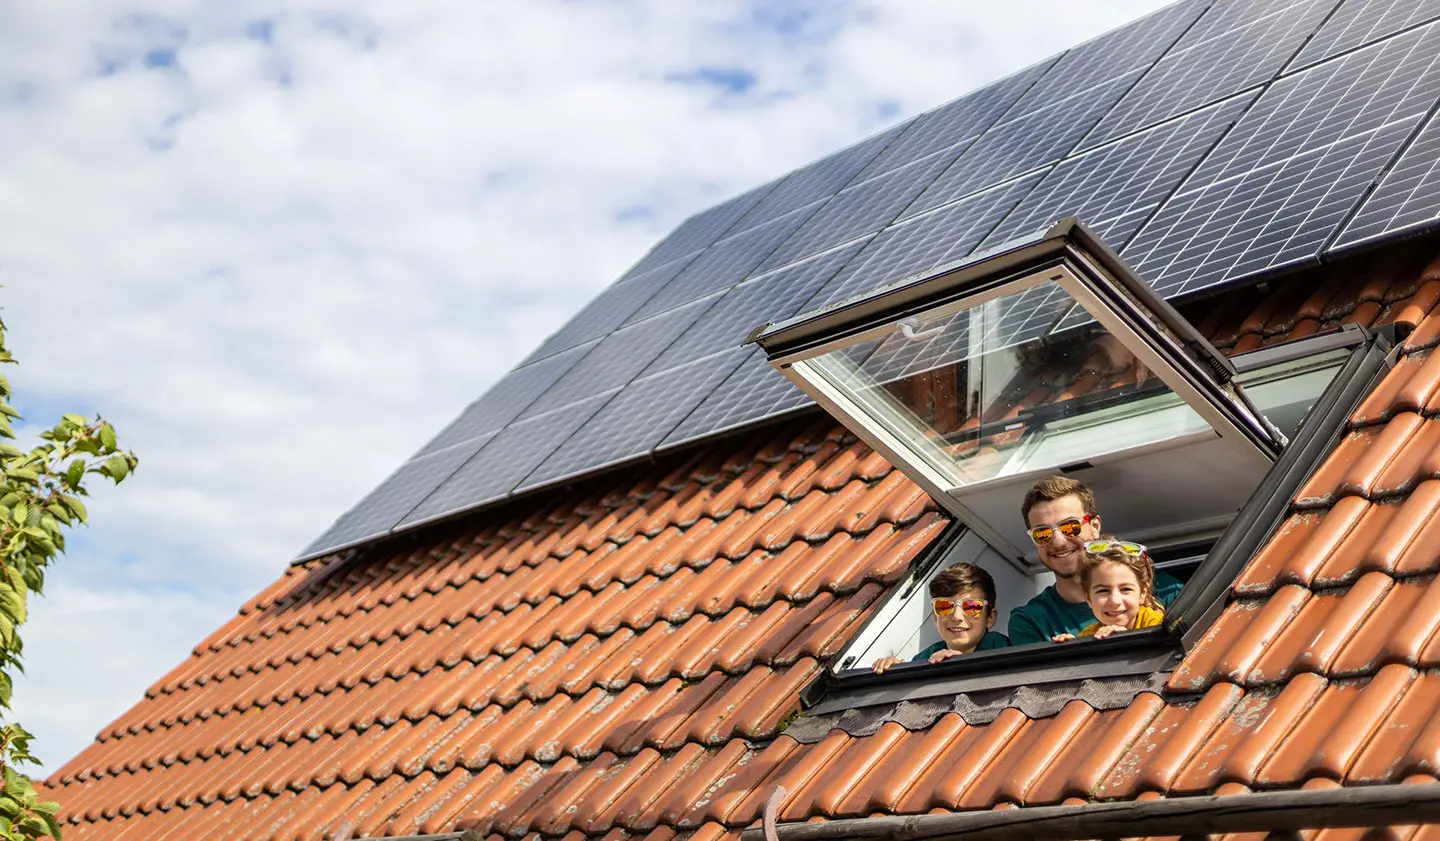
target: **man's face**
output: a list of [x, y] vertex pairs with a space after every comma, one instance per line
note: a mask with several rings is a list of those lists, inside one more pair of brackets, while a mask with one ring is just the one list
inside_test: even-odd
[[[1037, 545], [1040, 561], [1058, 577], [1069, 578], [1076, 574], [1085, 542], [1098, 538], [1100, 534], [1100, 518], [1096, 516], [1083, 523], [1079, 535], [1072, 537], [1063, 534], [1059, 528], [1054, 528], [1052, 538], [1048, 543]], [[1082, 521], [1087, 514], [1078, 495], [1071, 494], [1052, 501], [1040, 501], [1029, 510], [1027, 527], [1032, 529], [1038, 526], [1047, 525], [1054, 527], [1067, 520]]]
[[967, 601], [987, 601], [984, 592], [978, 588], [971, 588], [962, 591], [952, 598], [956, 605], [954, 610], [947, 616], [934, 616], [937, 629], [947, 648], [968, 653], [973, 651], [989, 628], [993, 626], [995, 619], [995, 606], [987, 602], [982, 614], [977, 617], [968, 616], [961, 606]]

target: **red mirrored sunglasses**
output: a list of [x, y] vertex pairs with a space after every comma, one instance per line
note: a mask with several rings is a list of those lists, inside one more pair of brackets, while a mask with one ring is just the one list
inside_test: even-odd
[[969, 618], [978, 618], [982, 616], [989, 603], [986, 599], [967, 599], [960, 601], [950, 598], [939, 597], [932, 599], [932, 609], [937, 617], [947, 617], [953, 614], [957, 607]]
[[1052, 541], [1057, 531], [1069, 538], [1074, 538], [1079, 536], [1084, 525], [1096, 519], [1095, 515], [1087, 514], [1080, 518], [1068, 518], [1056, 524], [1039, 525], [1029, 529], [1029, 534], [1032, 540], [1037, 546], [1047, 544]]

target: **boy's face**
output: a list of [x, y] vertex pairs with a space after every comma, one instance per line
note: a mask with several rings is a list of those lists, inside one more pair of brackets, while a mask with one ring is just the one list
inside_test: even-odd
[[[968, 653], [973, 651], [989, 628], [993, 626], [995, 619], [995, 606], [989, 603], [984, 593], [978, 588], [969, 588], [952, 597], [956, 608], [947, 616], [934, 616], [937, 629], [947, 648]], [[966, 602], [978, 602], [985, 602], [980, 616], [976, 617], [969, 616], [963, 608]]]
[[1104, 625], [1117, 625], [1132, 629], [1142, 601], [1141, 587], [1134, 571], [1120, 563], [1103, 562], [1093, 570], [1087, 595], [1087, 601], [1097, 621]]
[[1049, 542], [1037, 546], [1037, 553], [1042, 563], [1059, 577], [1070, 578], [1076, 574], [1085, 543], [1098, 537], [1100, 533], [1100, 520], [1098, 516], [1087, 518], [1083, 503], [1078, 495], [1072, 494], [1054, 500], [1037, 502], [1029, 511], [1027, 527], [1032, 528], [1043, 525], [1056, 526], [1071, 520], [1080, 525], [1080, 533], [1073, 537], [1066, 536], [1057, 526]]

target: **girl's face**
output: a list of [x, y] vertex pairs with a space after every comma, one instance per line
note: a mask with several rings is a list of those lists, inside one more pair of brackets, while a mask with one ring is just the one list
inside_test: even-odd
[[1132, 629], [1137, 618], [1139, 608], [1145, 599], [1140, 584], [1133, 570], [1120, 563], [1104, 562], [1096, 567], [1091, 576], [1087, 600], [1094, 616], [1103, 625], [1116, 625]]

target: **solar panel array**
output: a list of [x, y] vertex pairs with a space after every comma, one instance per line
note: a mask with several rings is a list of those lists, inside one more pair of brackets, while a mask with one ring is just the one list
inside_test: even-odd
[[1440, 0], [1185, 0], [917, 117], [687, 219], [304, 551], [310, 557], [729, 432], [803, 408], [809, 400], [741, 342], [749, 329], [920, 274], [1071, 214], [1084, 218], [1162, 294], [1176, 296], [1239, 281], [1358, 246], [1440, 225]]

